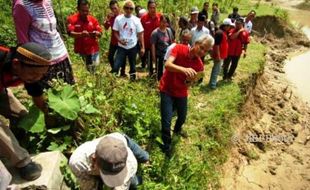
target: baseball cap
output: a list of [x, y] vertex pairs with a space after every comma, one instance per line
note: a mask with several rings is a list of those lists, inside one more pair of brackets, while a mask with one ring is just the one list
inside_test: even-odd
[[225, 25], [231, 26], [235, 27], [235, 25], [231, 20], [230, 18], [226, 18], [224, 19], [222, 24]]
[[206, 16], [201, 13], [199, 13], [198, 16], [198, 21], [205, 21], [206, 20]]
[[198, 14], [199, 12], [198, 8], [195, 6], [191, 8], [191, 14]]
[[143, 9], [139, 10], [139, 17], [141, 17], [148, 12], [146, 11], [148, 10], [141, 8]]
[[96, 148], [96, 159], [100, 169], [100, 175], [105, 184], [106, 185], [110, 187], [116, 187], [121, 185], [124, 184], [128, 174], [128, 170], [126, 162], [127, 162], [128, 152], [126, 144], [121, 140], [112, 136], [104, 136], [99, 142]]
[[46, 48], [39, 44], [33, 42], [29, 42], [17, 47], [15, 56], [18, 60], [27, 65], [36, 66], [48, 66], [50, 65], [50, 61], [52, 57], [48, 50]]

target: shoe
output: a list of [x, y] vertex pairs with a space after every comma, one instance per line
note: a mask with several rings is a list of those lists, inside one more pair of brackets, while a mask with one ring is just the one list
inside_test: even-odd
[[178, 135], [184, 138], [188, 138], [188, 136], [189, 136], [187, 132], [183, 130], [179, 131], [175, 131], [174, 134]]
[[32, 181], [40, 177], [41, 175], [42, 167], [40, 165], [33, 162], [31, 162], [25, 166], [17, 169], [19, 169], [20, 176], [24, 179], [28, 181]]
[[127, 74], [123, 73], [121, 73], [120, 76], [126, 78], [127, 76]]
[[172, 149], [171, 145], [161, 145], [162, 152], [164, 153], [166, 157], [171, 158], [172, 156]]
[[131, 81], [135, 81], [136, 79], [136, 74], [130, 74], [130, 79]]

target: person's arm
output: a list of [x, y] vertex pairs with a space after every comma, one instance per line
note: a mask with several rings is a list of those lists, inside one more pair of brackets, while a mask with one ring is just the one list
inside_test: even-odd
[[144, 36], [144, 32], [143, 31], [138, 33], [138, 37], [141, 47], [140, 51], [140, 55], [143, 56], [145, 52]]
[[98, 21], [96, 20], [98, 19], [94, 19], [95, 30], [93, 31], [93, 35], [92, 36], [96, 38], [100, 38], [102, 34], [102, 30], [101, 26], [100, 26]]
[[239, 29], [237, 32], [236, 32], [231, 35], [230, 38], [230, 39], [234, 39], [238, 38], [239, 34], [244, 31], [244, 28]]
[[29, 38], [28, 33], [32, 22], [32, 18], [31, 17], [27, 11], [23, 6], [18, 4], [19, 5], [14, 6], [13, 9], [13, 17], [16, 31], [17, 41], [18, 39], [18, 44], [23, 44], [29, 42]]
[[84, 30], [83, 32], [73, 32], [75, 31], [69, 32], [69, 35], [74, 38], [89, 37], [90, 37], [90, 33], [88, 31]]
[[107, 16], [107, 17], [104, 22], [103, 24], [105, 29], [107, 30], [111, 27], [112, 28], [113, 27], [111, 21], [112, 16], [113, 18], [113, 13], [109, 13]]
[[165, 69], [166, 69], [171, 72], [175, 72], [182, 73], [186, 75], [186, 77], [191, 78], [192, 78], [197, 74], [195, 70], [191, 68], [187, 68], [174, 64], [175, 58], [174, 56], [170, 56], [165, 63]]

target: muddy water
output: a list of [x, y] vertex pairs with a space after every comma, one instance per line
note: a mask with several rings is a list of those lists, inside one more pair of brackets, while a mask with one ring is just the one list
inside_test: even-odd
[[[296, 88], [297, 92], [303, 100], [309, 103], [310, 103], [310, 82], [309, 84], [310, 78], [310, 50], [307, 51], [286, 61], [285, 70], [287, 77], [293, 84]], [[310, 11], [307, 11], [297, 10], [290, 7], [286, 7], [289, 12], [289, 14], [291, 19], [296, 25], [303, 26], [302, 29], [309, 39], [310, 39]]]

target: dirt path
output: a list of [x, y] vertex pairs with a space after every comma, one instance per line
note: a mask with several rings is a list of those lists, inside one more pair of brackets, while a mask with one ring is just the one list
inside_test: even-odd
[[[259, 79], [247, 102], [243, 108], [244, 115], [234, 123], [236, 127], [236, 134], [232, 139], [233, 149], [229, 160], [223, 167], [222, 189], [233, 190], [254, 190], [258, 189], [287, 190], [306, 190], [310, 188], [310, 107], [295, 95], [293, 87], [290, 86], [283, 70], [283, 61], [287, 58], [288, 54], [305, 45], [309, 47], [309, 42], [304, 41], [299, 35], [286, 35], [289, 32], [286, 26], [274, 24], [276, 28], [283, 27], [285, 35], [280, 38], [279, 33], [277, 33], [257, 39], [271, 46], [267, 53], [267, 60], [263, 75]], [[273, 18], [265, 18], [265, 20], [260, 20], [260, 23], [267, 24]], [[291, 43], [286, 39], [291, 39]], [[273, 24], [277, 22], [272, 21]]]

